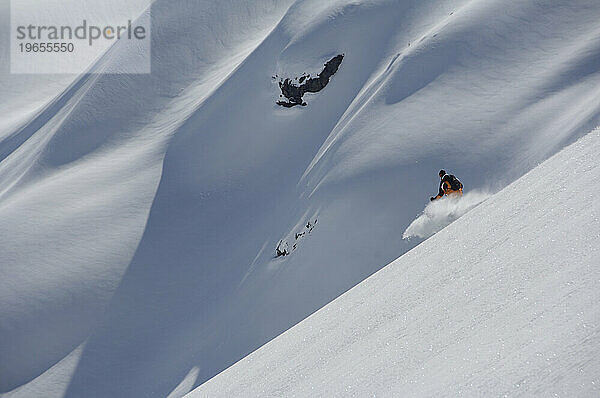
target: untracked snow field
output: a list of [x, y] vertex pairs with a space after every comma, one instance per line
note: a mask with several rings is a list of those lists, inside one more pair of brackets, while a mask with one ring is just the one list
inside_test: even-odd
[[[101, 74], [136, 61], [140, 50], [117, 41], [82, 75], [11, 75], [9, 54], [10, 0], [0, 0], [0, 191], [0, 398], [182, 397], [281, 334], [398, 258], [392, 265], [307, 323], [273, 343], [277, 353], [263, 349], [249, 368], [246, 360], [197, 391], [240, 395], [395, 392], [417, 395], [556, 393], [560, 395], [594, 395], [597, 382], [597, 261], [596, 174], [597, 132], [587, 135], [600, 124], [600, 1], [588, 0], [156, 0], [146, 9], [144, 1], [28, 0], [33, 12], [68, 13], [87, 4], [108, 20], [126, 13], [151, 16], [151, 74]], [[282, 107], [281, 80], [316, 76], [342, 54], [344, 59], [326, 83], [303, 95], [306, 106]], [[428, 202], [439, 186], [438, 171], [444, 168], [465, 184], [464, 202]], [[544, 164], [548, 159], [586, 135], [586, 139]], [[275, 257], [279, 242], [289, 255]]]

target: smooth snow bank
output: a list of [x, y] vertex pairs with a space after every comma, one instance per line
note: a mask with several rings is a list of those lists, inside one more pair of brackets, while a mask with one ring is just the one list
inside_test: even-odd
[[403, 234], [403, 239], [408, 239], [413, 237], [424, 238], [428, 238], [456, 220], [462, 216], [489, 197], [489, 193], [477, 191], [466, 192], [462, 197], [450, 197], [446, 196], [428, 204], [421, 215], [414, 220], [408, 227]]
[[600, 392], [600, 270], [598, 259], [600, 252], [600, 203], [597, 199], [597, 177], [600, 172], [600, 130], [596, 130], [550, 159], [457, 221], [288, 331], [195, 390], [189, 397], [222, 396], [438, 396], [513, 396], [520, 395], [597, 396]]
[[[30, 76], [8, 74], [8, 58], [0, 58], [0, 304], [0, 394], [55, 397], [64, 396], [71, 379], [84, 350], [82, 343], [101, 325], [105, 310], [117, 289], [144, 232], [149, 211], [161, 176], [163, 156], [170, 136], [267, 36], [288, 8], [290, 2], [258, 1], [173, 2], [169, 0], [156, 0], [152, 6], [152, 75], [134, 75]], [[139, 0], [120, 6], [121, 1], [111, 0], [100, 5], [109, 19], [122, 8], [133, 7]], [[93, 70], [127, 61], [127, 57], [104, 58]], [[9, 26], [9, 6], [2, 4], [0, 17]], [[61, 1], [61, 12], [70, 12], [69, 2]], [[55, 2], [41, 5], [51, 10]]]
[[[87, 342], [66, 396], [118, 397], [168, 395], [197, 367], [196, 387], [325, 305], [419, 242], [400, 239], [403, 231], [438, 187], [437, 172], [441, 167], [458, 176], [469, 190], [511, 181], [590, 130], [600, 115], [600, 76], [597, 59], [599, 2], [584, 0], [547, 4], [536, 1], [394, 0], [356, 1], [303, 0], [294, 2], [271, 33], [175, 132], [166, 154], [160, 182], [142, 238], [101, 324]], [[276, 105], [280, 93], [276, 78], [318, 72], [335, 54], [345, 54], [343, 64], [325, 89], [307, 98], [308, 106], [285, 109]], [[292, 255], [274, 260], [276, 243], [300, 233], [309, 220], [319, 220], [311, 234], [302, 238]]]
[[[34, 91], [37, 81], [14, 80], [0, 106], [17, 119], [2, 119], [7, 139], [0, 142], [0, 323], [0, 392], [18, 396], [117, 397], [178, 395], [206, 381], [318, 309], [419, 243], [401, 239], [401, 233], [437, 189], [437, 171], [443, 167], [459, 177], [472, 190], [516, 179], [600, 122], [599, 1], [591, 0], [538, 1], [534, 0], [242, 0], [155, 0], [152, 6], [152, 75], [79, 76], [58, 98], [50, 88]], [[276, 78], [317, 72], [336, 54], [345, 54], [344, 62], [325, 89], [307, 98], [308, 107], [284, 109], [276, 105], [280, 92]], [[317, 227], [300, 241], [292, 256], [273, 259], [278, 240], [294, 238], [310, 220], [318, 220]], [[127, 61], [115, 52], [94, 68]], [[20, 108], [30, 95], [36, 99], [36, 106]]]

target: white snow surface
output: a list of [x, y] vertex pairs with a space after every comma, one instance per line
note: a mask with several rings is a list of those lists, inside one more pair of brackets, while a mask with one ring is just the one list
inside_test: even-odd
[[[439, 168], [458, 176], [468, 192], [497, 192], [600, 124], [600, 1], [586, 0], [155, 0], [150, 10], [152, 21], [152, 73], [148, 75], [10, 75], [6, 31], [0, 34], [0, 114], [0, 397], [181, 397], [269, 341], [420, 243], [421, 239], [402, 240], [402, 234], [437, 190]], [[307, 107], [283, 108], [274, 104], [279, 98], [278, 78], [320, 73], [324, 63], [339, 53], [346, 56], [325, 90], [305, 97]], [[407, 299], [450, 302], [432, 282], [446, 270], [463, 269], [465, 265], [437, 259], [421, 268]], [[570, 306], [566, 296], [563, 316], [552, 325], [558, 336], [592, 313]], [[90, 69], [94, 72], [136, 59], [118, 43]], [[494, 196], [455, 222], [464, 226], [470, 214], [481, 214], [482, 223], [467, 228], [492, 228], [483, 221], [496, 216], [489, 203]], [[461, 240], [475, 251], [461, 254], [475, 265], [493, 246], [477, 234], [479, 245]], [[533, 260], [546, 241], [515, 227]], [[573, 211], [559, 226], [582, 234], [590, 220]], [[106, 19], [143, 2], [105, 1]], [[498, 296], [532, 297], [525, 291], [505, 290], [497, 279], [482, 272], [473, 276], [499, 285]], [[522, 324], [521, 301], [505, 308], [504, 322]], [[485, 320], [491, 307], [475, 306], [459, 316]], [[576, 248], [573, 254], [591, 255], [595, 246], [562, 237]], [[452, 293], [467, 301], [477, 295], [460, 282]], [[9, 27], [9, 0], [0, 0], [1, 25]], [[275, 260], [275, 246], [282, 239], [293, 253]], [[423, 323], [420, 334], [443, 333], [444, 328]], [[452, 340], [450, 327], [447, 337], [459, 353], [469, 342]], [[437, 365], [451, 378], [459, 360], [453, 368], [448, 362]], [[578, 164], [566, 162], [551, 173], [567, 172]], [[543, 279], [538, 288], [551, 293], [553, 280]], [[417, 350], [403, 361], [415, 364], [422, 358]], [[523, 262], [515, 269], [533, 277]], [[447, 235], [446, 228], [433, 237], [435, 243]], [[574, 385], [565, 387], [566, 394], [580, 391]], [[510, 198], [511, 206], [531, 206]], [[53, 7], [54, 2], [39, 2], [38, 7]], [[67, 0], [59, 12], [70, 12]], [[512, 350], [516, 363], [522, 354]], [[502, 269], [518, 265], [506, 261]]]
[[600, 129], [588, 135], [542, 164], [455, 222], [272, 341], [190, 393], [187, 397], [248, 396], [399, 396], [407, 397], [470, 396], [598, 396], [600, 392], [600, 264], [600, 203], [597, 199], [597, 176], [600, 171]]

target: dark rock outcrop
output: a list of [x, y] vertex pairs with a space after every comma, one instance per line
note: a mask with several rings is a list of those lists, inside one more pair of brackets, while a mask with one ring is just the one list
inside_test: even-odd
[[320, 91], [327, 86], [332, 76], [338, 71], [339, 67], [345, 55], [340, 54], [328, 61], [324, 66], [323, 71], [314, 78], [310, 78], [310, 75], [304, 75], [299, 78], [299, 85], [295, 85], [291, 79], [287, 78], [279, 82], [279, 86], [284, 97], [287, 98], [287, 101], [278, 101], [277, 104], [286, 107], [292, 107], [296, 105], [306, 106], [307, 104], [303, 100], [303, 95], [308, 92], [315, 93]]

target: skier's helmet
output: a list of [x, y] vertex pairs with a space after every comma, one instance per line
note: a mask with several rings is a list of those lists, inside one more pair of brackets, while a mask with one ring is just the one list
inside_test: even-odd
[[439, 174], [440, 178], [444, 176], [446, 173], [446, 171], [442, 169], [443, 170], [440, 170]]

